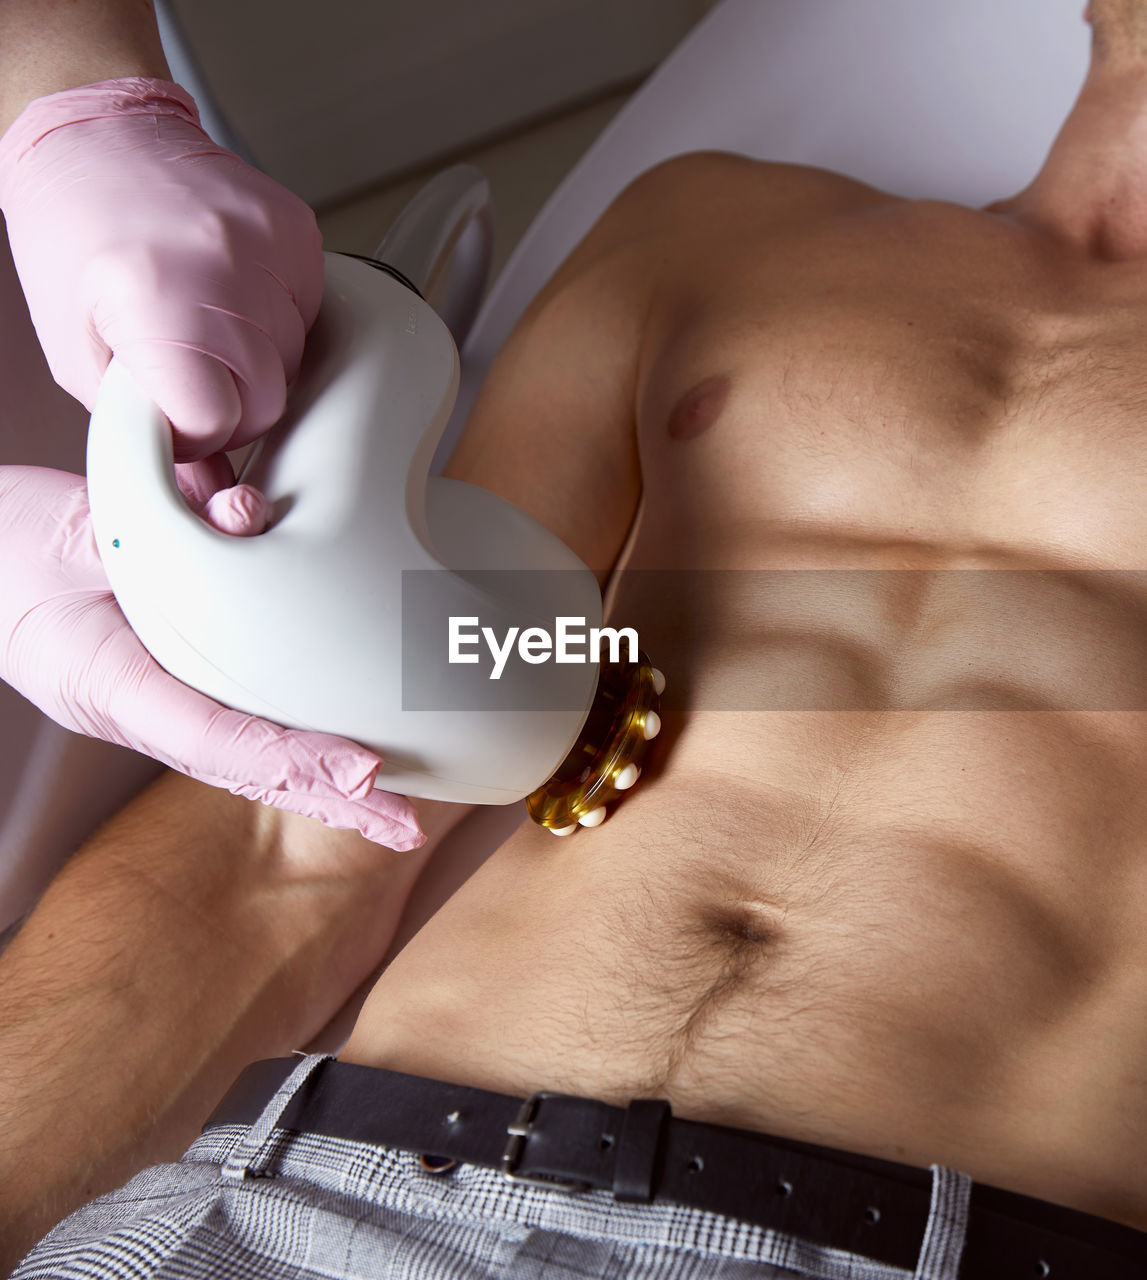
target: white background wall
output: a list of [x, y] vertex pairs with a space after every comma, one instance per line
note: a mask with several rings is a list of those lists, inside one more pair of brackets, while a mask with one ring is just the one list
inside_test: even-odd
[[263, 168], [314, 204], [327, 203], [621, 84], [633, 83], [661, 59], [710, 6], [713, 0], [373, 0], [172, 0], [175, 14], [220, 103]]

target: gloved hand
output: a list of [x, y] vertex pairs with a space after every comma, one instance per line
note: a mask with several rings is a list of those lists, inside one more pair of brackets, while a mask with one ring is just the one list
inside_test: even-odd
[[[69, 473], [32, 467], [0, 467], [0, 676], [64, 727], [141, 751], [192, 777], [283, 809], [315, 817], [332, 827], [357, 830], [377, 843], [405, 852], [423, 843], [417, 817], [408, 799], [372, 788], [379, 757], [338, 737], [289, 730], [223, 707], [172, 678], [147, 653], [121, 613], [102, 568], [92, 532], [85, 481]], [[180, 469], [180, 486], [214, 526], [237, 535], [260, 532], [266, 521], [265, 500], [248, 486], [219, 489], [233, 483], [223, 458]]]
[[[311, 210], [287, 191], [210, 141], [199, 126], [195, 104], [181, 88], [163, 81], [126, 78], [62, 92], [32, 102], [0, 140], [0, 196], [16, 266], [42, 346], [56, 380], [90, 409], [107, 363], [114, 352], [172, 421], [177, 459], [208, 459], [181, 476], [181, 487], [201, 503], [210, 522], [232, 534], [257, 532], [265, 518], [262, 497], [247, 487], [232, 489], [229, 466], [215, 451], [247, 444], [281, 416], [287, 383], [297, 371], [306, 330], [317, 315], [324, 280], [320, 238]], [[64, 473], [0, 468], [0, 675], [65, 727], [137, 749], [201, 780], [349, 829], [401, 850], [422, 843], [410, 802], [372, 789], [378, 758], [341, 739], [286, 730], [221, 707], [169, 677], [142, 648], [117, 607], [94, 548], [83, 481]]]
[[56, 381], [89, 408], [113, 351], [172, 422], [177, 460], [186, 461], [251, 442], [282, 415], [287, 383], [298, 369], [305, 335], [320, 306], [323, 281], [321, 240], [311, 209], [286, 190], [210, 140], [200, 127], [194, 102], [181, 88], [165, 81], [131, 78], [94, 84], [33, 100], [0, 140], [0, 197], [14, 260], [42, 347]]

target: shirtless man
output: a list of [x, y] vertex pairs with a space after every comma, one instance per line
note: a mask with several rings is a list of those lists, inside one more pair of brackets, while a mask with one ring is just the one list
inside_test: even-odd
[[[526, 825], [424, 926], [374, 985], [342, 1059], [524, 1097], [545, 1088], [626, 1105], [633, 1098], [668, 1098], [674, 1114], [920, 1166], [950, 1165], [980, 1181], [1147, 1230], [1147, 799], [1147, 593], [1142, 424], [1147, 390], [1147, 1], [1094, 0], [1093, 70], [1042, 171], [1028, 189], [983, 211], [896, 198], [833, 174], [715, 154], [680, 157], [641, 177], [614, 205], [531, 306], [491, 374], [450, 470], [530, 510], [603, 575], [615, 567], [611, 617], [634, 627], [679, 696], [646, 777], [600, 829], [562, 842]], [[563, 489], [548, 481], [554, 455], [562, 457]]]

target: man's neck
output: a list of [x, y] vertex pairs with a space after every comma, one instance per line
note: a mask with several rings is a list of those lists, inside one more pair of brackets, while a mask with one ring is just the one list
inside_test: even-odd
[[1147, 64], [1105, 64], [1093, 67], [1036, 180], [1017, 195], [990, 207], [993, 211], [1034, 225], [1076, 245], [1088, 255], [1112, 262], [1147, 258]]

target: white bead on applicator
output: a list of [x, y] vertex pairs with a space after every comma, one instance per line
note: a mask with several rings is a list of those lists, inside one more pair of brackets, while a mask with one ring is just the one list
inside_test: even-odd
[[622, 791], [630, 789], [636, 782], [640, 775], [640, 768], [635, 762], [631, 762], [619, 771], [614, 780], [614, 785], [617, 790]]
[[[608, 801], [633, 788], [641, 776], [642, 770], [638, 761], [643, 751], [637, 751], [637, 757], [615, 767], [616, 772], [602, 774], [585, 793], [585, 799], [596, 792], [601, 801]], [[577, 818], [576, 822], [559, 827], [546, 827], [555, 836], [566, 837], [574, 833], [579, 826], [591, 828], [601, 825], [607, 816], [606, 803], [600, 803]], [[658, 736], [662, 727], [661, 716], [651, 707], [641, 716], [636, 716], [630, 722], [629, 735], [640, 734], [641, 740], [648, 742]], [[651, 686], [655, 699], [660, 697], [666, 686], [665, 676], [659, 669], [646, 665], [647, 691]], [[578, 810], [576, 804], [567, 806], [567, 812], [571, 817]], [[636, 745], [631, 735], [629, 750], [632, 755]], [[592, 770], [586, 769], [582, 778], [592, 778]], [[542, 822], [535, 814], [535, 821]]]

